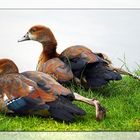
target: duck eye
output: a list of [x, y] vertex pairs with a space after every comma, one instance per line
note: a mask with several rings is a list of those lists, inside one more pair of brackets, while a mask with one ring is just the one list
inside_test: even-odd
[[34, 33], [36, 30], [37, 29], [32, 29], [31, 33], [32, 31]]

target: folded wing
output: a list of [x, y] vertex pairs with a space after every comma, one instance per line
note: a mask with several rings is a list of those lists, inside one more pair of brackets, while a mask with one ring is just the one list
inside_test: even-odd
[[69, 66], [69, 65], [66, 64], [58, 58], [55, 58], [51, 59], [45, 62], [39, 69], [39, 71], [45, 73], [49, 74], [54, 78], [60, 83], [66, 83], [73, 79], [73, 74]]
[[[21, 74], [7, 74], [0, 78], [0, 88], [1, 100], [3, 104], [1, 106], [1, 111], [4, 110], [7, 112], [12, 112], [18, 114], [31, 114], [45, 116], [49, 116], [49, 115], [56, 119], [62, 120], [70, 122], [75, 118], [75, 115], [84, 115], [84, 111], [72, 103], [69, 99], [54, 92], [55, 91], [50, 88], [52, 87], [48, 87], [48, 84], [40, 84], [38, 80], [38, 77], [34, 77], [35, 80], [30, 79]], [[66, 94], [64, 91], [64, 95]]]
[[64, 50], [60, 56], [60, 59], [66, 63], [70, 65], [71, 68], [74, 75], [80, 79], [82, 84], [87, 87], [90, 88], [97, 88], [102, 86], [106, 84], [111, 80], [119, 80], [121, 79], [121, 75], [118, 73], [110, 69], [107, 62], [99, 55], [94, 54], [91, 50], [85, 47], [80, 45], [76, 45], [68, 48]]

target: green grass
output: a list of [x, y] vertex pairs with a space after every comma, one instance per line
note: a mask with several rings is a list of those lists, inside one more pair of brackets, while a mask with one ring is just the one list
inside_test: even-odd
[[0, 114], [0, 131], [98, 131], [103, 130], [107, 131], [110, 130], [114, 131], [118, 130], [125, 131], [139, 131], [140, 129], [140, 81], [137, 80], [127, 76], [122, 78], [124, 79], [116, 82], [112, 82], [105, 87], [104, 88], [92, 91], [91, 90], [87, 91], [81, 88], [75, 89], [77, 88], [73, 86], [69, 87], [76, 92], [80, 93], [80, 94], [91, 98], [96, 97], [104, 106], [107, 110], [107, 114], [106, 118], [102, 121], [98, 123], [95, 119], [95, 110], [94, 108], [83, 103], [75, 102], [77, 105], [84, 109], [87, 113], [84, 117], [77, 118], [74, 123], [68, 124], [67, 124], [63, 122], [58, 122], [54, 120], [51, 118], [45, 118], [34, 116], [9, 116], [4, 114]]

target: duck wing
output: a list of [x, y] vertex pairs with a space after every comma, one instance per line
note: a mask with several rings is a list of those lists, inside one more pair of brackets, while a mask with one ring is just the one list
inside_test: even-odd
[[[51, 102], [56, 100], [58, 98], [51, 94], [47, 94], [42, 90], [37, 87], [36, 83], [19, 74], [8, 74], [0, 78], [1, 100], [3, 100], [3, 107], [6, 107], [3, 109], [2, 107], [2, 110], [6, 110], [11, 112], [11, 111], [18, 114], [39, 114], [41, 110], [42, 111], [48, 112], [49, 107], [50, 106], [45, 103], [47, 102]], [[48, 115], [48, 114], [49, 113], [45, 114]], [[5, 109], [6, 108], [8, 109]]]
[[60, 58], [62, 61], [70, 65], [71, 68], [74, 75], [80, 79], [82, 84], [87, 87], [90, 88], [97, 88], [107, 84], [110, 80], [119, 80], [121, 79], [121, 75], [117, 72], [114, 71], [110, 69], [108, 63], [99, 55], [97, 55], [87, 48], [85, 46], [77, 45], [78, 46], [73, 46], [66, 49], [61, 53]]
[[72, 121], [75, 117], [75, 115], [79, 115], [80, 116], [85, 115], [85, 112], [81, 109], [72, 103], [72, 102], [75, 98], [73, 94], [70, 90], [66, 88], [61, 85], [49, 75], [41, 72], [33, 71], [26, 71], [28, 72], [23, 72], [22, 75], [23, 75], [31, 80], [33, 80], [38, 86], [40, 88], [46, 92], [48, 92], [52, 93], [59, 98], [53, 102], [50, 102], [46, 104], [50, 106], [50, 108], [49, 110], [52, 117], [58, 119], [68, 121]]
[[44, 63], [39, 69], [40, 72], [41, 70], [41, 72], [49, 74], [54, 78], [60, 83], [66, 83], [73, 79], [73, 74], [69, 66], [70, 65], [68, 65], [62, 61], [58, 58], [55, 58], [51, 59]]
[[50, 89], [45, 90], [41, 89], [40, 86], [35, 81], [31, 80], [20, 74], [8, 74], [0, 78], [0, 93], [1, 97], [0, 101], [4, 104], [1, 104], [1, 111], [3, 110], [8, 112], [12, 112], [18, 114], [32, 114], [36, 115], [47, 116], [49, 115], [56, 119], [62, 120], [70, 122], [74, 120], [76, 114], [77, 115], [84, 115], [84, 111], [76, 106], [71, 101], [66, 98], [62, 96], [58, 96], [54, 93], [49, 90]]
[[44, 72], [31, 71], [27, 71], [22, 73], [20, 73], [29, 79], [34, 81], [39, 87], [47, 92], [50, 91], [48, 92], [53, 92], [54, 94], [59, 96], [61, 95], [67, 97], [68, 97], [72, 100], [74, 100], [74, 96], [72, 92], [71, 91], [60, 84], [48, 74], [42, 73]]

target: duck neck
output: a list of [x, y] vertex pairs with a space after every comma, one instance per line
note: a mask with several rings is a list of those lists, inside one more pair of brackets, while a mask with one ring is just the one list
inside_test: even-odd
[[56, 49], [57, 43], [55, 42], [44, 42], [43, 44], [42, 42], [43, 49], [42, 53], [40, 54], [46, 58], [46, 61], [53, 58], [58, 56], [58, 52], [57, 54]]
[[42, 43], [43, 49], [43, 50], [39, 58], [37, 69], [38, 71], [42, 65], [43, 64], [48, 60], [59, 56], [59, 55], [56, 51], [57, 42], [44, 42]]

